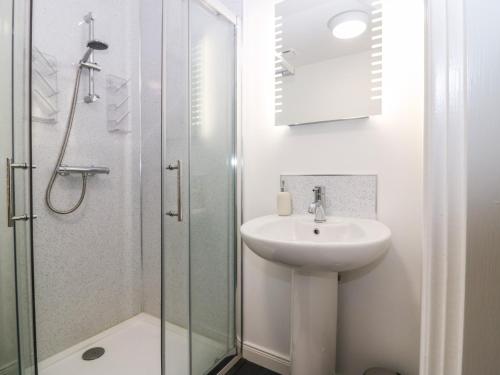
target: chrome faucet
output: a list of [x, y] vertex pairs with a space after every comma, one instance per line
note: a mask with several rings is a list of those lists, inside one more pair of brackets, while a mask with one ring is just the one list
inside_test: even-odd
[[316, 215], [314, 221], [317, 223], [322, 223], [327, 221], [324, 209], [325, 187], [323, 186], [315, 186], [313, 190], [314, 196], [314, 200], [309, 207], [308, 213]]

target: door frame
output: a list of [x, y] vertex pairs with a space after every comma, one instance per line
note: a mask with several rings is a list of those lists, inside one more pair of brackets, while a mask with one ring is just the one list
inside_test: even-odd
[[464, 1], [442, 0], [426, 0], [426, 88], [424, 202], [424, 232], [420, 369], [420, 375], [450, 374], [460, 375], [462, 371], [463, 338], [465, 294], [466, 228], [466, 113], [465, 109], [466, 75]]

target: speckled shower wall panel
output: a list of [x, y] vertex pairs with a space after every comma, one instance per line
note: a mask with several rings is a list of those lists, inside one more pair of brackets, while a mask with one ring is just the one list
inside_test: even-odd
[[[57, 59], [59, 87], [57, 125], [33, 123], [34, 162], [38, 167], [34, 172], [34, 210], [38, 216], [34, 230], [36, 300], [39, 359], [44, 359], [127, 319], [141, 311], [140, 174], [140, 112], [139, 83], [140, 43], [139, 0], [88, 0], [82, 1], [52, 0], [34, 0], [34, 46]], [[95, 58], [103, 70], [96, 74], [96, 91], [102, 98], [97, 103], [85, 104], [82, 97], [86, 95], [88, 71], [83, 73], [75, 121], [64, 162], [69, 165], [106, 166], [111, 169], [111, 174], [89, 177], [85, 200], [80, 209], [71, 215], [58, 215], [49, 211], [44, 202], [44, 194], [63, 139], [76, 72], [76, 64], [83, 55], [88, 38], [88, 26], [82, 23], [83, 16], [91, 10], [95, 17], [95, 38], [109, 43], [109, 50], [95, 52]], [[131, 131], [127, 133], [111, 132], [107, 131], [106, 102], [106, 74], [112, 74], [130, 80], [129, 118]], [[58, 177], [53, 193], [53, 203], [59, 207], [66, 208], [73, 205], [81, 192], [81, 180], [78, 176]]]
[[290, 192], [292, 196], [293, 214], [305, 214], [313, 200], [313, 188], [316, 186], [325, 186], [325, 199], [324, 206], [326, 214], [333, 216], [354, 217], [375, 219], [377, 215], [377, 176], [373, 175], [282, 175], [281, 180], [285, 182], [286, 190]]

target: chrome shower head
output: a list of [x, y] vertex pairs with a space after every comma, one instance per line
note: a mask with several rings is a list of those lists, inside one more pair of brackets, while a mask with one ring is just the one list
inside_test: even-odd
[[108, 49], [108, 44], [104, 42], [96, 40], [92, 40], [87, 43], [88, 48], [81, 60], [81, 63], [86, 63], [88, 60], [91, 54], [94, 50], [104, 50]]

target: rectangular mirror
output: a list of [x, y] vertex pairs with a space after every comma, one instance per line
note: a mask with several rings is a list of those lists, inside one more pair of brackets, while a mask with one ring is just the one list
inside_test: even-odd
[[280, 0], [275, 5], [276, 23], [275, 27], [276, 39], [275, 83], [276, 125], [299, 125], [367, 117], [381, 113], [382, 97], [382, 0]]

